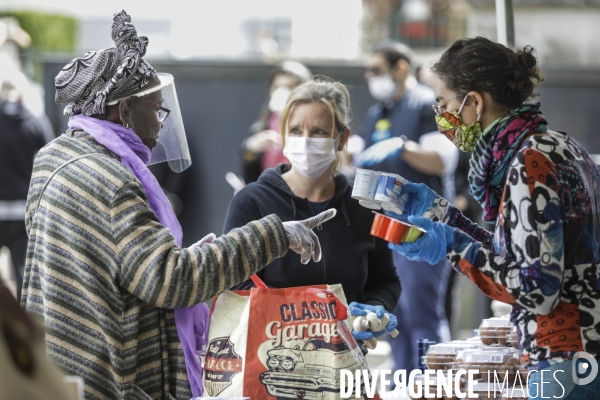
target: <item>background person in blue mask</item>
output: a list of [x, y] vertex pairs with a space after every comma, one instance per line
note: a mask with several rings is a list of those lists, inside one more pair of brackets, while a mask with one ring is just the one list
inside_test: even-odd
[[524, 362], [530, 369], [547, 370], [542, 391], [542, 373], [531, 374], [529, 398], [596, 399], [600, 390], [600, 376], [592, 377], [587, 385], [576, 383], [571, 374], [573, 362], [584, 352], [597, 359], [600, 355], [600, 290], [597, 267], [600, 256], [600, 171], [583, 147], [566, 133], [549, 130], [538, 103], [531, 102], [534, 88], [541, 79], [533, 48], [527, 47], [516, 52], [490, 40], [479, 38], [457, 40], [433, 66], [435, 92], [438, 105], [434, 106], [439, 129], [461, 150], [471, 152], [469, 179], [471, 193], [483, 206], [483, 220], [495, 224], [493, 232], [489, 232], [471, 222], [458, 210], [424, 184], [407, 184], [401, 189], [410, 196], [405, 207], [408, 221], [424, 228], [428, 232], [414, 243], [391, 246], [399, 253], [411, 259], [436, 264], [445, 259], [477, 285], [489, 297], [512, 305], [511, 320], [517, 327], [517, 335]]
[[[264, 171], [257, 182], [251, 183], [237, 193], [230, 203], [224, 227], [224, 233], [244, 225], [256, 218], [274, 213], [283, 221], [304, 217], [311, 217], [325, 209], [336, 208], [337, 217], [317, 227], [316, 233], [322, 246], [322, 257], [320, 261], [310, 262], [305, 266], [300, 266], [297, 259], [287, 256], [272, 262], [262, 271], [256, 273], [267, 285], [278, 288], [324, 284], [341, 284], [353, 315], [363, 315], [368, 310], [375, 312], [379, 317], [396, 307], [401, 290], [400, 282], [393, 263], [392, 254], [385, 242], [369, 234], [373, 218], [371, 211], [361, 206], [351, 196], [352, 188], [347, 178], [338, 171], [340, 153], [344, 148], [350, 135], [349, 125], [350, 99], [346, 87], [325, 77], [318, 77], [293, 89], [281, 115], [283, 152], [292, 164], [280, 164], [275, 168]], [[372, 332], [353, 332], [357, 340], [372, 338]], [[253, 285], [250, 280], [235, 287], [239, 289], [250, 289]], [[392, 322], [388, 327], [389, 332], [395, 327], [395, 317], [391, 315]]]
[[[362, 135], [368, 148], [357, 157], [357, 164], [365, 168], [398, 174], [412, 182], [425, 183], [452, 201], [454, 189], [452, 173], [456, 167], [458, 152], [437, 130], [431, 105], [436, 101], [431, 88], [418, 83], [411, 71], [412, 51], [402, 43], [386, 41], [375, 48], [367, 61], [365, 75], [371, 95], [379, 102], [369, 109]], [[433, 268], [425, 263], [413, 262], [396, 253], [394, 261], [404, 289], [399, 303], [394, 312], [399, 322], [399, 336], [390, 339], [396, 369], [412, 370], [418, 366], [416, 343], [421, 337], [440, 342], [450, 340], [450, 332], [444, 306], [449, 274], [445, 259]], [[426, 267], [430, 270], [426, 278], [419, 272]], [[406, 142], [400, 138], [401, 134], [407, 138]]]

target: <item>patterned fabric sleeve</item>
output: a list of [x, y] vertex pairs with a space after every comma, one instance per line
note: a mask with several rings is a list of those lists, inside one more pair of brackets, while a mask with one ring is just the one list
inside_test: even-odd
[[253, 221], [218, 238], [211, 243], [200, 246], [194, 245], [188, 248], [179, 248], [167, 228], [161, 225], [146, 203], [144, 189], [136, 182], [130, 182], [119, 190], [113, 201], [113, 239], [119, 259], [120, 271], [116, 271], [116, 277], [122, 287], [140, 299], [155, 306], [168, 309], [185, 307], [205, 301], [231, 287], [244, 281], [273, 260], [286, 254], [289, 246], [287, 236], [278, 217], [271, 215], [257, 221]]
[[453, 266], [468, 277], [487, 295], [502, 302], [516, 305], [538, 314], [547, 314], [552, 310], [558, 301], [564, 264], [562, 210], [557, 187], [557, 173], [554, 165], [547, 157], [536, 150], [528, 149], [518, 154], [510, 168], [504, 195], [504, 203], [501, 208], [510, 209], [511, 221], [503, 221], [504, 215], [500, 214], [499, 224], [504, 228], [496, 231], [494, 239], [494, 249], [509, 249], [515, 257], [497, 253], [490, 246], [474, 240], [459, 230], [455, 230], [455, 241], [448, 256]]
[[442, 197], [438, 196], [431, 208], [423, 216], [434, 221], [440, 221], [452, 227], [458, 228], [476, 240], [486, 245], [491, 246], [493, 242], [493, 234], [489, 231], [481, 227], [469, 219], [457, 208], [453, 206], [446, 200]]

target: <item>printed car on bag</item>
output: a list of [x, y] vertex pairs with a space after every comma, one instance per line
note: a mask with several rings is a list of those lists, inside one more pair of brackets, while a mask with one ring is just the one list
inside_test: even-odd
[[[261, 374], [260, 381], [266, 388], [269, 394], [279, 399], [295, 399], [326, 400], [339, 398], [340, 390], [340, 369], [356, 370], [360, 368], [352, 352], [343, 342], [335, 343], [327, 343], [322, 339], [312, 339], [306, 343], [302, 349], [281, 347], [267, 351], [268, 358], [266, 362], [269, 370]], [[365, 393], [363, 385], [361, 393]], [[354, 391], [350, 397], [354, 398]], [[334, 364], [336, 368], [329, 366]]]

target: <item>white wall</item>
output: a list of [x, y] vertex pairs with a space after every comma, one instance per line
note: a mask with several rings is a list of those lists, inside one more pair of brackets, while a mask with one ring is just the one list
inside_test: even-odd
[[[291, 56], [296, 57], [354, 58], [360, 54], [360, 23], [362, 16], [362, 0], [171, 0], [167, 1], [147, 0], [106, 0], [96, 1], [84, 0], [77, 2], [70, 0], [0, 0], [0, 10], [13, 9], [63, 13], [80, 19], [82, 24], [89, 23], [92, 31], [82, 28], [83, 40], [101, 46], [110, 46], [110, 28], [113, 13], [125, 9], [132, 18], [134, 25], [139, 25], [139, 33], [150, 38], [149, 55], [162, 55], [169, 52], [176, 58], [209, 57], [236, 57], [247, 51], [247, 42], [241, 26], [247, 18], [289, 18], [292, 22], [292, 35]], [[80, 50], [89, 48], [86, 43], [80, 43]], [[156, 29], [147, 26], [155, 21]]]
[[[517, 48], [521, 48], [526, 45], [532, 45], [536, 50], [542, 66], [575, 66], [596, 67], [600, 66], [600, 7], [515, 7], [515, 40]], [[483, 36], [496, 40], [496, 21], [494, 8], [472, 8], [469, 18], [468, 27], [468, 37]]]

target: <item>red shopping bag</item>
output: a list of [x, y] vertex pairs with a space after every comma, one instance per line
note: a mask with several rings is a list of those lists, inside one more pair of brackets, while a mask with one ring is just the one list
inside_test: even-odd
[[[226, 292], [216, 300], [209, 335], [209, 350], [206, 357], [204, 382], [208, 394], [212, 396], [247, 396], [253, 399], [340, 399], [340, 371], [368, 370], [366, 360], [352, 336], [347, 321], [347, 308], [343, 301], [324, 285], [278, 289], [270, 289], [256, 279], [257, 287], [250, 291]], [[230, 325], [230, 333], [228, 337], [225, 325]], [[381, 398], [375, 393], [374, 399]], [[350, 398], [356, 398], [353, 392]]]

